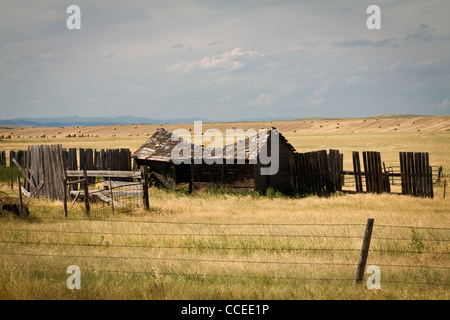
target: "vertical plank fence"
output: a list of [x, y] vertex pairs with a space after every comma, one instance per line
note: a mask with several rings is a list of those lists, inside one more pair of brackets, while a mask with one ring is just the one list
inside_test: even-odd
[[360, 161], [359, 152], [354, 151], [352, 154], [353, 158], [353, 166], [355, 182], [356, 192], [358, 193], [362, 193], [363, 191], [362, 177]]
[[311, 192], [316, 194], [325, 193], [325, 192], [330, 193], [342, 190], [342, 177], [343, 155], [337, 150], [330, 150], [328, 155], [326, 150], [320, 150], [320, 151], [301, 153], [296, 153], [294, 158], [290, 163], [293, 184], [296, 189], [302, 192]]
[[1, 151], [0, 154], [0, 166], [6, 166], [6, 151]]
[[[41, 196], [56, 200], [64, 200], [64, 159], [61, 145], [41, 145], [37, 146], [30, 146], [26, 152], [11, 152], [11, 163], [19, 168], [24, 178], [25, 190], [29, 192], [34, 196], [39, 198]], [[14, 157], [18, 156], [19, 160]]]
[[400, 163], [402, 194], [416, 196], [434, 198], [432, 168], [429, 164], [429, 154], [427, 153], [399, 152]]
[[19, 163], [22, 168], [26, 167], [26, 161], [27, 151], [23, 150], [17, 150], [19, 151], [11, 150], [10, 151], [10, 167], [14, 167], [15, 165], [12, 159], [14, 159]]
[[370, 193], [375, 193], [390, 192], [389, 174], [390, 173], [383, 169], [380, 152], [370, 151], [364, 151], [363, 156], [364, 172], [366, 184], [366, 191]]

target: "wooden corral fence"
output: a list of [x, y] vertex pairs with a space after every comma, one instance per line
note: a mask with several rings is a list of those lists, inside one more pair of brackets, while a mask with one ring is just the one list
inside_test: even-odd
[[[429, 165], [429, 153], [405, 152], [400, 152], [400, 162], [399, 171], [394, 172], [382, 162], [380, 151], [363, 151], [361, 160], [359, 151], [352, 151], [353, 171], [343, 169], [343, 155], [337, 150], [330, 149], [303, 153], [295, 153], [289, 164], [292, 185], [297, 191], [319, 194], [325, 194], [342, 191], [345, 181], [345, 176], [351, 176], [354, 180], [356, 192], [380, 193], [391, 192], [391, 185], [394, 177], [401, 180], [402, 194], [408, 195], [433, 198], [433, 167]], [[55, 146], [31, 146], [25, 151], [10, 151], [10, 163], [20, 168], [24, 177], [24, 189], [28, 196], [42, 196], [58, 200], [64, 200], [63, 171], [67, 170], [72, 173], [66, 177], [71, 186], [71, 191], [76, 191], [82, 187], [82, 171], [118, 171], [133, 172], [131, 153], [129, 149], [109, 149], [105, 150], [85, 149], [63, 149], [60, 144]], [[133, 181], [128, 177], [116, 176], [114, 181]], [[5, 152], [1, 152], [0, 157], [1, 162], [6, 163]], [[95, 182], [95, 176], [88, 175], [87, 179], [89, 183]], [[437, 180], [442, 173], [442, 167], [437, 172]], [[195, 174], [195, 170], [190, 169], [191, 179]]]
[[[359, 152], [353, 152], [353, 171], [343, 171], [343, 174], [354, 176], [356, 192], [358, 193], [363, 192], [363, 177], [365, 178], [366, 192], [373, 193], [391, 192], [391, 182], [393, 177], [401, 177], [402, 194], [424, 197], [434, 198], [433, 187], [433, 170], [429, 163], [429, 153], [400, 152], [400, 172], [394, 172], [385, 166], [385, 163], [381, 161], [381, 156], [379, 152], [369, 151], [363, 153], [363, 161], [364, 171], [361, 170]], [[443, 169], [438, 169], [437, 179], [439, 179]]]
[[[63, 149], [63, 154], [65, 161], [65, 168], [68, 170], [101, 170], [124, 171], [132, 171], [131, 153], [130, 149], [101, 149], [101, 150], [86, 148], [79, 148], [78, 153], [76, 148], [71, 148], [67, 150]], [[95, 181], [95, 177], [89, 177], [89, 183]], [[78, 186], [74, 185], [74, 189], [77, 190]]]
[[434, 194], [433, 189], [432, 171], [429, 162], [429, 153], [400, 152], [401, 181], [402, 183], [402, 194], [409, 195], [427, 197], [433, 198]]
[[[64, 214], [67, 218], [68, 212], [68, 194], [70, 198], [74, 197], [72, 204], [77, 200], [79, 196], [83, 196], [86, 215], [90, 213], [91, 207], [89, 198], [93, 196], [97, 197], [106, 203], [110, 204], [113, 211], [115, 207], [121, 207], [124, 205], [116, 199], [120, 198], [141, 197], [144, 209], [149, 209], [148, 188], [148, 176], [147, 167], [141, 166], [140, 171], [125, 171], [91, 170], [67, 170], [65, 173], [66, 178], [64, 182], [66, 193], [64, 200]], [[89, 188], [91, 178], [95, 179], [100, 178], [103, 189], [93, 190]], [[81, 182], [82, 187], [80, 191], [74, 190], [71, 187]], [[136, 179], [140, 181], [135, 182], [117, 181], [118, 178], [131, 180]], [[78, 178], [74, 181], [69, 181], [70, 178]], [[83, 178], [79, 179], [80, 175]]]
[[[86, 148], [79, 148], [79, 151], [75, 148], [70, 148], [68, 149], [62, 148], [64, 163], [66, 169], [71, 170], [103, 170], [126, 171], [132, 170], [132, 161], [130, 149], [103, 149], [99, 150]], [[27, 167], [27, 154], [30, 150], [30, 146], [27, 150], [10, 150], [10, 167], [16, 166], [15, 165], [12, 159], [15, 159], [23, 168]], [[6, 166], [6, 160], [5, 151], [0, 152], [0, 159], [3, 159]]]
[[357, 193], [367, 192], [372, 193], [391, 193], [391, 178], [396, 177], [401, 178], [402, 194], [433, 198], [433, 177], [438, 182], [442, 173], [442, 167], [435, 167], [437, 174], [433, 175], [433, 168], [429, 163], [429, 153], [400, 152], [400, 172], [392, 172], [381, 159], [381, 153], [374, 151], [362, 151], [362, 162], [360, 156], [360, 152], [356, 151], [352, 152], [353, 170], [343, 170], [343, 155], [337, 150], [330, 149], [328, 153], [324, 150], [304, 153], [296, 153], [295, 158], [291, 165], [291, 170], [293, 186], [298, 190], [317, 194], [341, 191], [345, 180], [345, 175], [350, 176], [354, 179], [355, 188]]
[[341, 191], [343, 182], [341, 173], [343, 169], [343, 155], [337, 150], [330, 149], [328, 155], [326, 150], [303, 153], [296, 153], [293, 161], [291, 164], [291, 170], [293, 186], [298, 190], [304, 192], [312, 192], [317, 194], [325, 192], [332, 192]]
[[0, 166], [6, 166], [6, 152], [4, 151], [0, 151]]
[[[389, 172], [390, 180], [391, 185], [401, 185], [401, 175], [400, 166], [390, 166], [385, 169]], [[429, 166], [431, 167], [433, 183], [435, 182], [439, 182], [443, 176], [443, 167], [441, 166]]]
[[37, 145], [35, 146], [30, 146], [26, 152], [17, 154], [23, 154], [25, 155], [20, 162], [13, 157], [11, 158], [11, 162], [20, 169], [25, 181], [22, 190], [28, 197], [33, 196], [38, 198], [40, 197], [44, 197], [56, 200], [64, 200], [64, 173], [65, 167], [63, 158], [61, 145]]
[[[67, 150], [60, 145], [37, 145], [33, 146], [29, 146], [27, 150], [10, 151], [10, 166], [15, 166], [19, 168], [24, 178], [24, 184], [21, 190], [29, 197], [44, 197], [56, 200], [64, 200], [65, 194], [64, 179], [67, 178], [67, 182], [71, 182], [72, 190], [78, 190], [78, 186], [82, 181], [79, 176], [70, 175], [67, 177], [63, 174], [67, 170], [82, 172], [84, 169], [89, 171], [103, 169], [110, 171], [131, 171], [131, 151], [128, 149], [114, 149], [98, 150], [80, 148], [78, 153], [76, 148], [72, 148]], [[91, 183], [95, 181], [95, 176], [89, 176], [88, 180]], [[123, 180], [119, 173], [117, 180]]]
[[23, 150], [19, 150], [15, 151], [11, 149], [9, 153], [10, 167], [14, 167], [15, 166], [15, 162], [14, 164], [13, 159], [15, 159], [17, 163], [23, 167], [26, 167], [26, 163], [27, 151]]
[[352, 152], [353, 168], [353, 172], [348, 172], [344, 171], [344, 173], [354, 175], [356, 191], [357, 193], [363, 192], [363, 188], [362, 177], [365, 176], [366, 192], [375, 193], [390, 192], [389, 175], [384, 164], [381, 160], [381, 156], [380, 152], [368, 151], [363, 152], [363, 164], [364, 172], [362, 171], [361, 166], [359, 152]]
[[66, 151], [68, 160], [67, 169], [74, 170], [101, 170], [124, 171], [132, 171], [131, 158], [131, 153], [130, 149], [101, 149], [101, 150], [85, 148], [79, 148], [79, 164], [77, 167], [77, 156], [76, 149], [70, 149]]

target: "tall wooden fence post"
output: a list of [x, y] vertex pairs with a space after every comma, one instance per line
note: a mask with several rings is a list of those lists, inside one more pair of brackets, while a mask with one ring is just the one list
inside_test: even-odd
[[447, 180], [444, 181], [444, 186], [443, 199], [445, 199], [446, 188], [447, 184]]
[[68, 198], [67, 195], [68, 190], [67, 186], [67, 180], [65, 172], [64, 173], [63, 185], [64, 187], [64, 192], [63, 196], [64, 200], [64, 216], [66, 219], [68, 215], [67, 198]]
[[17, 177], [18, 183], [19, 200], [19, 215], [22, 216], [23, 214], [23, 209], [22, 194], [20, 178], [19, 176]]
[[364, 235], [363, 243], [362, 246], [358, 263], [356, 273], [355, 280], [355, 284], [360, 282], [363, 278], [368, 255], [371, 238], [374, 221], [374, 219], [372, 218], [368, 218]]
[[84, 179], [83, 180], [84, 192], [85, 210], [86, 214], [88, 215], [90, 214], [90, 210], [89, 197], [88, 182], [87, 171], [85, 170], [83, 170], [83, 175]]
[[113, 188], [111, 178], [109, 178], [109, 187], [110, 197], [111, 203], [112, 213], [114, 213], [114, 201]]
[[144, 209], [147, 210], [149, 209], [148, 187], [148, 175], [147, 168], [146, 166], [142, 166], [140, 167], [141, 175], [142, 179], [141, 179], [143, 186], [143, 193], [142, 198], [143, 196], [143, 201]]
[[362, 181], [361, 169], [359, 153], [358, 151], [354, 151], [353, 153], [352, 151], [353, 160], [353, 164], [355, 183], [356, 191], [357, 193], [361, 193], [363, 192]]

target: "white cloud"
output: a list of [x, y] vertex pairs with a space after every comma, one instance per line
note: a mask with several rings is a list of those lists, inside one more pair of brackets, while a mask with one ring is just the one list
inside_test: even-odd
[[448, 98], [447, 98], [443, 100], [443, 101], [439, 103], [435, 103], [427, 105], [427, 108], [446, 110], [449, 109], [450, 105], [450, 102]]
[[168, 72], [173, 72], [178, 70], [182, 70], [187, 73], [190, 73], [196, 71], [220, 71], [226, 73], [245, 67], [248, 64], [249, 60], [257, 57], [261, 57], [264, 55], [255, 51], [240, 49], [242, 48], [235, 48], [232, 50], [226, 52], [222, 54], [211, 56], [204, 56], [201, 60], [189, 62], [184, 64], [180, 62], [177, 64], [172, 66], [167, 69]]
[[438, 104], [438, 107], [444, 110], [446, 110], [450, 105], [449, 99], [445, 99], [442, 103]]
[[325, 82], [322, 86], [322, 87], [316, 90], [313, 95], [307, 98], [301, 105], [305, 105], [309, 108], [312, 108], [320, 106], [325, 100], [323, 96], [327, 93], [330, 87], [330, 86], [335, 79], [334, 78], [330, 78], [325, 81]]
[[175, 65], [171, 66], [168, 69], [167, 67], [167, 72], [170, 73], [174, 72], [181, 69], [182, 67], [182, 63], [180, 62]]
[[248, 102], [247, 104], [250, 106], [267, 105], [271, 103], [275, 100], [274, 97], [267, 93], [261, 93], [257, 98], [253, 100]]

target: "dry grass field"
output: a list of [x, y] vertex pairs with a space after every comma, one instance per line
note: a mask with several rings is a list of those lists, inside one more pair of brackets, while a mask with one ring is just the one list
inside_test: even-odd
[[[352, 194], [340, 193], [327, 197], [288, 197], [276, 194], [269, 196], [254, 194], [240, 195], [217, 192], [194, 194], [150, 188], [150, 211], [136, 210], [124, 213], [108, 213], [85, 215], [82, 205], [75, 204], [67, 219], [63, 218], [62, 203], [34, 199], [29, 202], [30, 214], [25, 220], [10, 214], [1, 214], [0, 222], [0, 299], [272, 299], [276, 300], [309, 299], [450, 299], [449, 251], [450, 229], [449, 195], [443, 199], [443, 182], [435, 184], [435, 199], [429, 199], [391, 194]], [[344, 153], [345, 167], [351, 168], [351, 151], [380, 151], [385, 165], [398, 165], [398, 151], [430, 152], [431, 165], [443, 166], [447, 178], [450, 170], [450, 116], [443, 117], [379, 118], [336, 120], [316, 120], [204, 124], [202, 129], [215, 128], [223, 131], [227, 128], [257, 129], [275, 126], [299, 152], [333, 148]], [[134, 125], [107, 127], [0, 129], [0, 135], [12, 135], [0, 142], [0, 150], [23, 150], [31, 144], [61, 144], [65, 147], [108, 148], [129, 148], [134, 152], [159, 126]], [[381, 271], [381, 289], [368, 290], [365, 281], [355, 287], [353, 282], [366, 222], [368, 217], [376, 219], [367, 265], [378, 265]], [[66, 285], [68, 265], [78, 265], [81, 270], [81, 289], [69, 290]], [[13, 197], [18, 190], [11, 191], [6, 183], [0, 183], [0, 191]], [[192, 124], [162, 126], [169, 131], [179, 128], [193, 128]], [[75, 133], [84, 137], [65, 138]]]
[[[356, 151], [382, 151], [382, 159], [388, 165], [397, 165], [399, 151], [430, 152], [431, 161], [432, 165], [441, 165], [449, 171], [450, 167], [450, 160], [448, 156], [450, 145], [450, 116], [404, 117], [385, 118], [380, 116], [368, 118], [327, 120], [321, 119], [260, 122], [212, 123], [203, 123], [203, 131], [213, 128], [221, 131], [225, 135], [226, 129], [266, 129], [275, 126], [299, 152], [311, 151], [331, 148], [340, 150], [344, 155], [345, 166], [349, 166], [351, 159], [351, 154], [346, 156], [347, 152]], [[130, 148], [132, 152], [138, 149], [158, 128], [162, 127], [171, 132], [177, 129], [190, 129], [194, 135], [194, 124], [177, 124], [143, 125], [137, 124], [95, 127], [70, 127], [62, 128], [20, 127], [5, 129], [0, 128], [0, 136], [12, 138], [0, 140], [0, 150], [26, 150], [28, 145], [39, 144], [61, 144], [66, 148]], [[205, 145], [210, 142], [205, 140]]]

